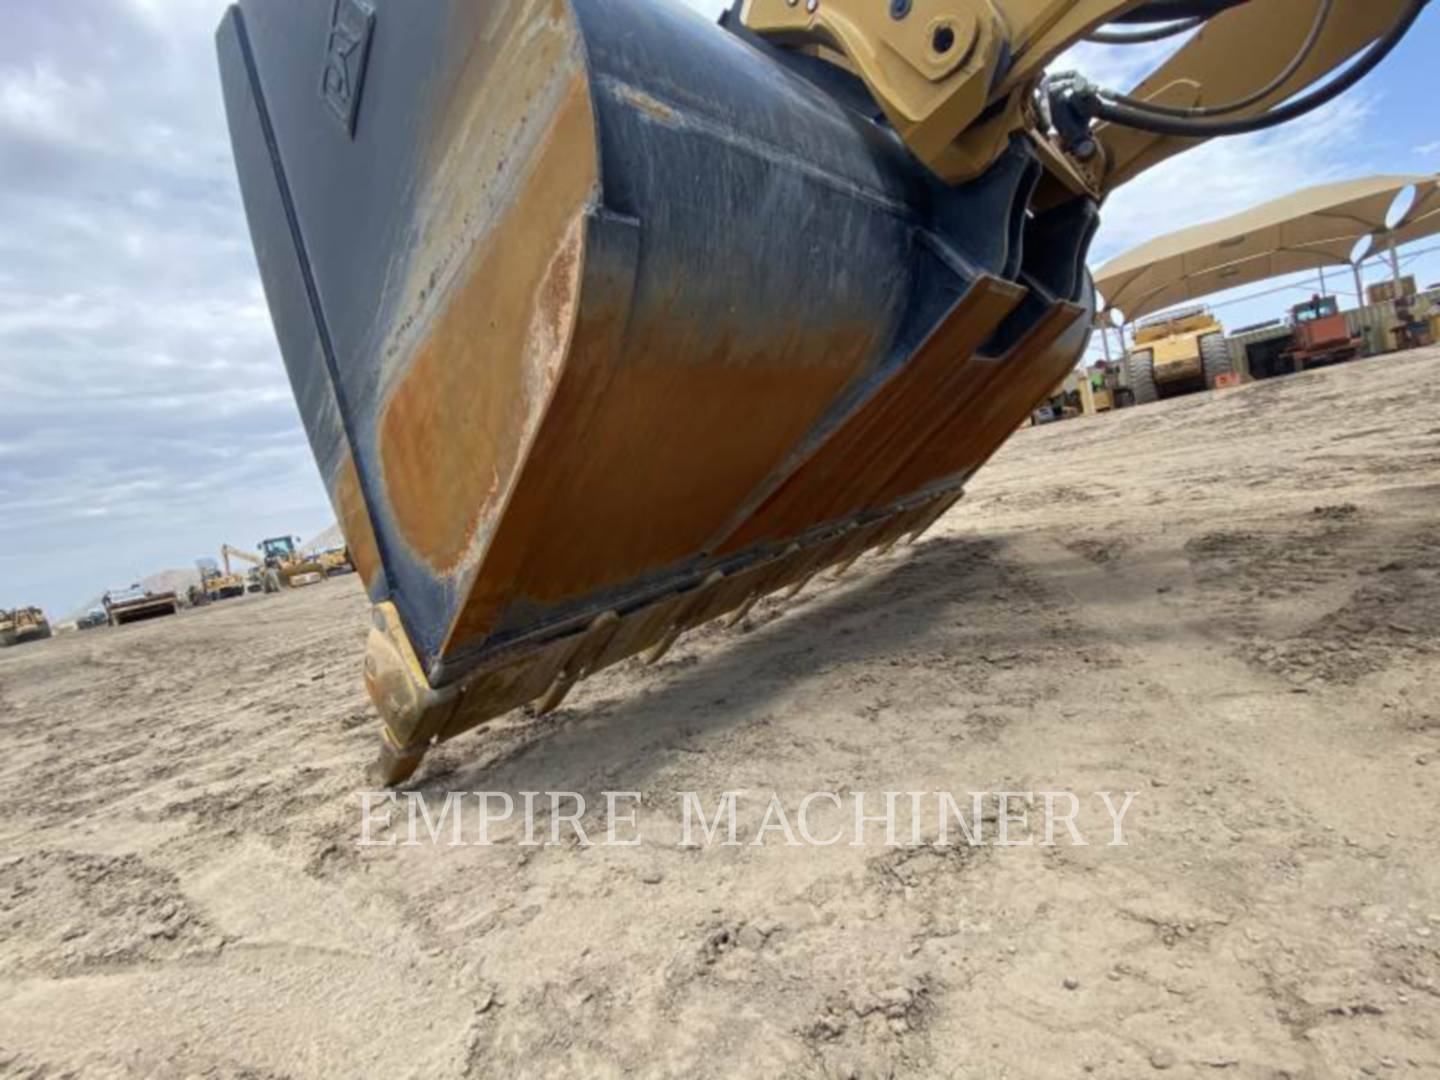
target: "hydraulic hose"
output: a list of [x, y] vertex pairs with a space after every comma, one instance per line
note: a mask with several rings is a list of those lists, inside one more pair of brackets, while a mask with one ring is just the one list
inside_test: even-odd
[[1141, 109], [1154, 114], [1187, 118], [1201, 118], [1225, 115], [1242, 110], [1264, 99], [1282, 87], [1311, 55], [1320, 38], [1334, 5], [1334, 0], [1320, 0], [1312, 25], [1300, 48], [1284, 69], [1260, 89], [1239, 100], [1218, 106], [1183, 108], [1150, 103], [1121, 94], [1104, 93], [1106, 98], [1119, 104]]
[[1229, 120], [1200, 120], [1184, 116], [1165, 115], [1151, 106], [1140, 107], [1119, 102], [1109, 91], [1087, 86], [1075, 87], [1071, 100], [1086, 114], [1096, 119], [1161, 135], [1201, 138], [1246, 134], [1268, 129], [1293, 120], [1327, 104], [1355, 85], [1384, 61], [1409, 30], [1430, 0], [1411, 0], [1398, 19], [1354, 64], [1323, 86], [1259, 115]]

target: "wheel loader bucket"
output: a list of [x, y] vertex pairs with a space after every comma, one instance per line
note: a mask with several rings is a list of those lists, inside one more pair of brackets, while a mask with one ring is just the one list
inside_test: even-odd
[[961, 187], [939, 185], [877, 119], [858, 82], [811, 57], [771, 49], [733, 23], [717, 27], [669, 0], [240, 0], [218, 32], [225, 98], [246, 209], [274, 323], [311, 445], [377, 616], [365, 670], [399, 779], [426, 747], [527, 702], [553, 708], [574, 681], [632, 654], [658, 655], [682, 632], [926, 527], [1077, 359], [1087, 339], [1093, 301], [1083, 257], [1097, 217], [1088, 199], [1031, 201], [1040, 171], [1031, 145], [1020, 137], [981, 179]]

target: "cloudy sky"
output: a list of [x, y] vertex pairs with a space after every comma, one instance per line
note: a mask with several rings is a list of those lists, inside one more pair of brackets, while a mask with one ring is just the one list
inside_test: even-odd
[[[215, 553], [222, 542], [250, 546], [263, 535], [318, 533], [332, 521], [278, 357], [253, 262], [228, 149], [211, 42], [223, 0], [10, 0], [0, 44], [0, 606], [39, 602], [59, 617], [99, 591]], [[1440, 124], [1435, 113], [1432, 64], [1440, 42], [1440, 17], [1430, 12], [1384, 69], [1334, 108], [1275, 134], [1210, 145], [1153, 171], [1113, 199], [1095, 253], [1099, 261], [1152, 234], [1230, 212], [1306, 183], [1383, 171], [1440, 170]], [[1079, 66], [1108, 83], [1124, 85], [1149, 55], [1091, 48], [1074, 58]], [[1223, 312], [1232, 323], [1266, 317], [1284, 305], [1271, 298]], [[1428, 255], [1414, 264], [1426, 282], [1440, 279], [1440, 262]], [[687, 0], [708, 15], [721, 3]]]

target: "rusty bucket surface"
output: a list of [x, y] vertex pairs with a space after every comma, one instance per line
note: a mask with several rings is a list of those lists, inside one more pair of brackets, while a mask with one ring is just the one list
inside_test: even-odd
[[928, 526], [1082, 351], [1093, 301], [1082, 260], [1097, 217], [1088, 199], [1031, 208], [1039, 166], [1023, 138], [983, 177], [960, 188], [940, 185], [903, 148], [853, 79], [812, 58], [767, 47], [735, 25], [717, 26], [666, 0], [240, 0], [218, 32], [225, 99], [248, 218], [278, 338], [312, 447], [377, 616], [366, 667], [398, 779], [427, 746], [528, 701], [552, 707], [575, 680], [629, 655], [662, 652], [683, 631]]

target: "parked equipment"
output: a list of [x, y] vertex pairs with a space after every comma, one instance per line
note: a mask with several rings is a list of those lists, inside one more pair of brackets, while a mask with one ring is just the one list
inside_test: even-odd
[[1366, 286], [1366, 297], [1370, 305], [1381, 305], [1416, 296], [1418, 292], [1414, 275], [1407, 275], [1397, 280], [1392, 278]]
[[316, 558], [300, 554], [299, 538], [287, 536], [265, 539], [260, 542], [259, 546], [266, 568], [278, 573], [282, 584], [288, 587], [297, 588], [318, 583], [326, 577], [324, 566]]
[[231, 572], [231, 556], [252, 564], [259, 571], [265, 592], [275, 592], [282, 588], [297, 588], [323, 581], [326, 575], [326, 569], [318, 559], [300, 554], [298, 537], [285, 536], [262, 540], [258, 546], [259, 552], [246, 551], [227, 544], [222, 546], [222, 556], [227, 574]]
[[111, 626], [117, 627], [146, 620], [178, 614], [180, 603], [175, 591], [152, 592], [137, 583], [128, 588], [106, 592], [102, 598], [102, 603]]
[[[927, 528], [1083, 352], [1093, 320], [1093, 293], [1084, 263], [1104, 196], [1149, 167], [1211, 135], [1275, 125], [1336, 96], [1381, 61], [1418, 15], [1424, 0], [1325, 4], [1297, 21], [1294, 4], [1139, 0], [744, 0], [715, 27], [671, 0], [432, 0], [240, 0], [218, 34], [224, 94], [244, 200], [274, 322], [312, 448], [375, 610], [366, 681], [385, 722], [384, 780], [403, 779], [430, 745], [529, 701], [551, 710], [578, 679], [637, 652], [658, 658], [685, 630]], [[1179, 10], [1206, 24], [1127, 97], [1044, 68], [1106, 22], [1165, 23]], [[1312, 88], [1364, 48], [1344, 76]]]
[[1420, 303], [1412, 289], [1410, 293], [1397, 296], [1392, 303], [1396, 321], [1391, 331], [1394, 347], [1398, 350], [1404, 350], [1423, 347], [1434, 342], [1433, 318], [1421, 317]]
[[327, 577], [338, 576], [355, 572], [355, 568], [348, 547], [341, 546], [318, 552], [314, 557]]
[[1316, 296], [1307, 302], [1296, 305], [1291, 309], [1292, 343], [1285, 356], [1293, 371], [1299, 371], [1354, 359], [1361, 355], [1363, 339], [1351, 333], [1344, 315], [1340, 311], [1335, 296]]
[[200, 576], [200, 586], [193, 590], [192, 603], [197, 599], [206, 603], [243, 596], [246, 591], [246, 579], [243, 574], [231, 572], [228, 567], [223, 571], [214, 559], [206, 558], [197, 561], [197, 566]]
[[1151, 317], [1138, 324], [1134, 336], [1134, 344], [1124, 357], [1126, 379], [1137, 405], [1207, 389], [1214, 389], [1217, 378], [1232, 373], [1231, 359], [1223, 328], [1206, 308], [1191, 308], [1179, 312]]
[[52, 628], [43, 610], [37, 607], [23, 607], [12, 610], [0, 610], [0, 647], [10, 647], [28, 642], [47, 639], [52, 636]]

